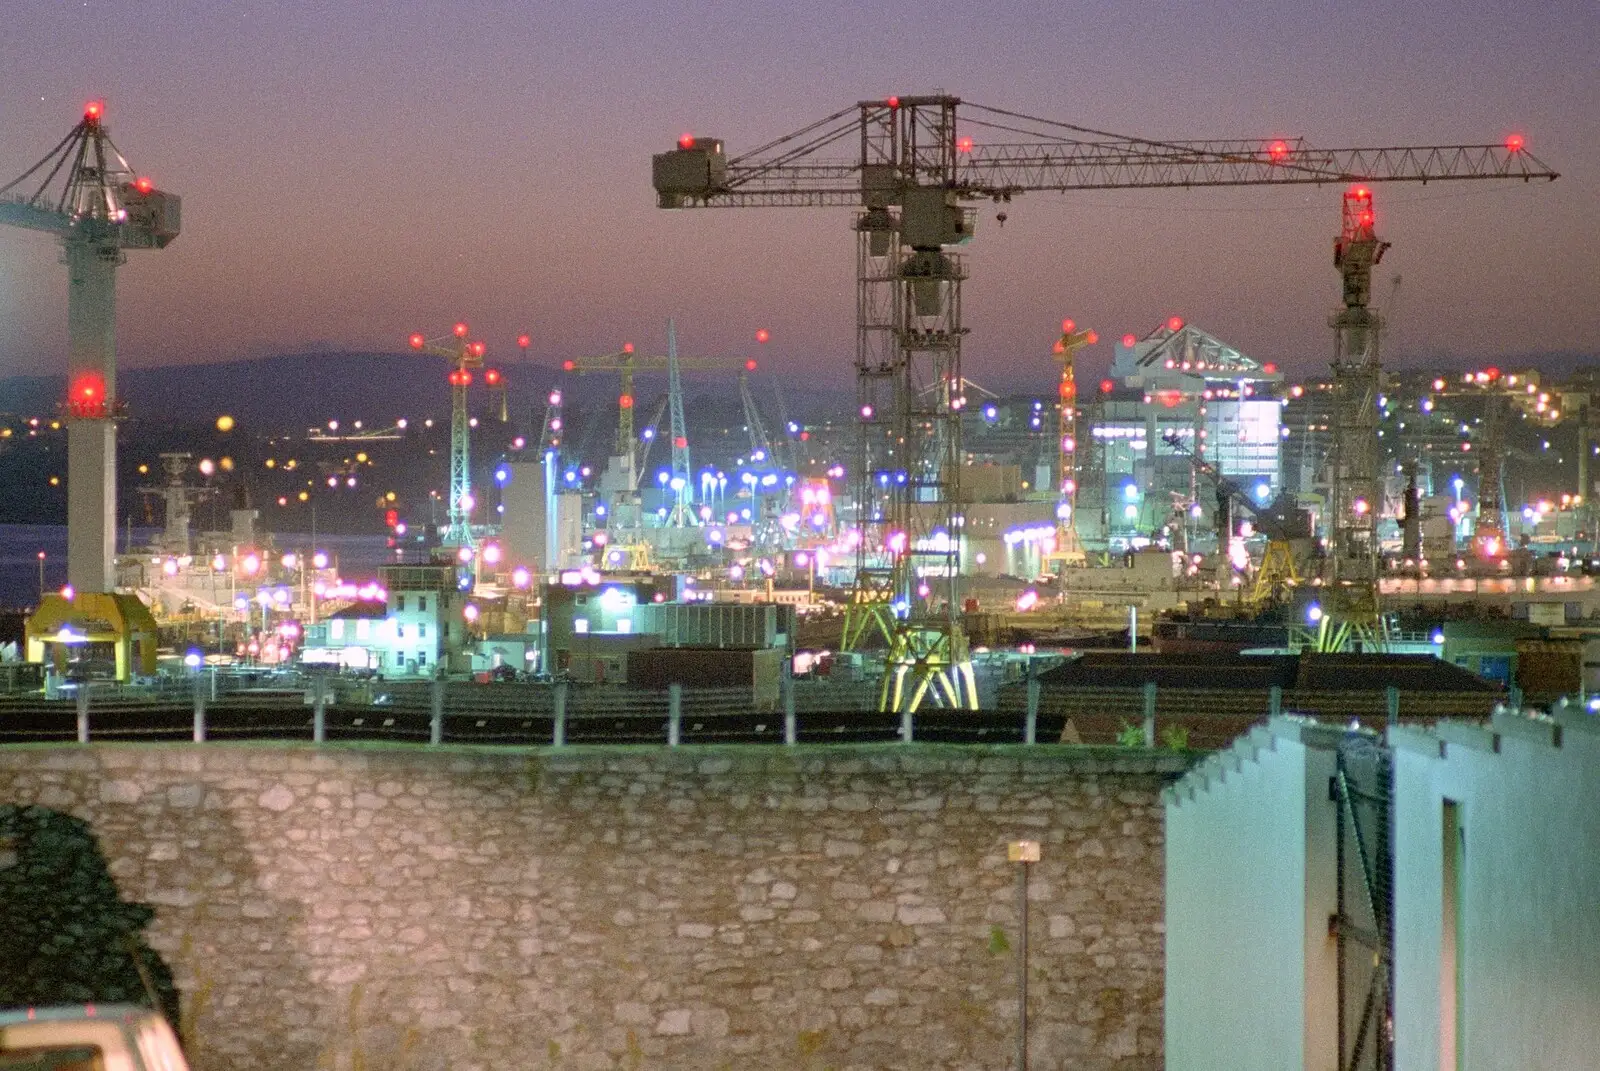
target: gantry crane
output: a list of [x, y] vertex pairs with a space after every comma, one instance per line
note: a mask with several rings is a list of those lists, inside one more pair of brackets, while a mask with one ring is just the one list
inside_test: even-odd
[[1076, 531], [1075, 499], [1077, 487], [1077, 388], [1075, 374], [1075, 358], [1078, 351], [1097, 342], [1098, 334], [1090, 329], [1079, 329], [1072, 319], [1062, 321], [1062, 334], [1052, 348], [1056, 359], [1062, 366], [1058, 394], [1057, 530], [1055, 548], [1045, 556], [1046, 562], [1058, 562], [1068, 566], [1085, 564], [1087, 559]]
[[[471, 528], [471, 514], [476, 503], [471, 486], [470, 461], [470, 422], [467, 405], [467, 389], [473, 381], [473, 372], [484, 367], [486, 343], [468, 339], [469, 327], [465, 322], [457, 322], [449, 335], [428, 338], [419, 332], [410, 335], [409, 344], [414, 350], [445, 357], [450, 363], [449, 380], [452, 390], [450, 474], [447, 527], [440, 537], [443, 545], [474, 548], [475, 540]], [[484, 371], [485, 382], [493, 386], [499, 385], [503, 378], [497, 369], [489, 368]]]
[[116, 269], [124, 263], [127, 249], [165, 249], [181, 232], [181, 198], [156, 188], [149, 178], [138, 176], [112, 142], [104, 122], [104, 103], [92, 100], [80, 120], [45, 157], [0, 190], [0, 223], [48, 233], [60, 238], [69, 275], [68, 326], [68, 395], [63, 407], [68, 439], [68, 583], [79, 593], [111, 592], [114, 582], [116, 422], [124, 409], [117, 396], [115, 357]]
[[720, 370], [737, 368], [747, 372], [757, 367], [754, 359], [683, 357], [677, 354], [675, 325], [669, 321], [667, 354], [661, 355], [637, 354], [631, 341], [616, 353], [563, 361], [563, 370], [572, 374], [619, 373], [621, 387], [618, 397], [618, 423], [613, 457], [620, 472], [620, 485], [630, 494], [637, 493], [639, 476], [634, 414], [636, 400], [633, 387], [635, 373], [667, 371], [669, 379], [670, 434], [672, 449], [670, 485], [675, 495], [675, 504], [668, 523], [677, 527], [697, 522], [692, 512], [693, 492], [688, 439], [683, 410], [683, 393], [679, 370]]
[[[954, 247], [970, 240], [976, 220], [970, 201], [1004, 202], [1029, 191], [1556, 177], [1521, 144], [1319, 150], [1299, 138], [1172, 141], [1135, 138], [963, 102], [955, 96], [934, 95], [862, 101], [732, 159], [719, 139], [685, 134], [674, 149], [653, 157], [653, 183], [660, 207], [852, 207], [857, 235], [857, 373], [863, 452], [855, 477], [859, 543], [857, 584], [849, 612], [879, 620], [890, 641], [880, 705], [888, 709], [914, 709], [929, 695], [953, 707], [975, 707], [976, 689], [959, 616], [963, 517], [960, 490], [961, 345], [964, 334], [960, 290], [967, 271]], [[847, 157], [827, 157], [837, 145], [850, 148]], [[996, 139], [979, 145], [969, 130]], [[927, 396], [922, 387], [945, 385]], [[943, 435], [927, 434], [939, 422]]]

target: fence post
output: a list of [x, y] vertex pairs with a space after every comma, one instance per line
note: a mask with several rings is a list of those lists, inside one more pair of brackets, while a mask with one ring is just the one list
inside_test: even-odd
[[320, 744], [326, 741], [326, 679], [321, 676], [314, 678], [313, 687], [313, 742]]
[[77, 728], [77, 741], [81, 744], [88, 744], [90, 737], [89, 722], [90, 700], [90, 683], [86, 680], [80, 682], [76, 694]]
[[445, 684], [443, 680], [436, 679], [430, 682], [430, 745], [435, 746], [442, 745], [445, 690]]
[[1387, 725], [1394, 726], [1399, 724], [1400, 694], [1398, 687], [1390, 685], [1386, 689]]
[[566, 743], [567, 711], [568, 701], [568, 682], [559, 680], [554, 686], [552, 743], [552, 747], [563, 747]]
[[792, 677], [786, 677], [783, 696], [784, 732], [784, 745], [794, 746], [797, 742], [797, 730], [796, 699]]
[[681, 683], [674, 682], [669, 685], [668, 694], [668, 747], [678, 747], [681, 741], [682, 687]]
[[912, 711], [908, 709], [901, 712], [900, 739], [902, 743], [909, 744], [914, 741], [914, 720]]
[[1274, 717], [1279, 717], [1282, 713], [1282, 686], [1278, 684], [1272, 684], [1269, 690], [1269, 716]]
[[1029, 745], [1037, 743], [1037, 722], [1041, 699], [1042, 689], [1041, 681], [1034, 674], [1033, 667], [1030, 659], [1026, 698], [1027, 702], [1024, 732], [1024, 742]]
[[1154, 681], [1147, 681], [1144, 686], [1143, 701], [1143, 734], [1145, 747], [1154, 749], [1156, 742], [1156, 714], [1157, 686]]
[[193, 741], [198, 743], [206, 741], [206, 719], [207, 691], [203, 676], [197, 675], [193, 682]]

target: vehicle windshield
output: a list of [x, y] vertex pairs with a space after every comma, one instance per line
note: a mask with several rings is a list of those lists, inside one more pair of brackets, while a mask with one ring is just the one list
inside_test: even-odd
[[0, 1049], [0, 1071], [105, 1071], [102, 1051], [97, 1045], [75, 1044], [66, 1046], [55, 1045]]

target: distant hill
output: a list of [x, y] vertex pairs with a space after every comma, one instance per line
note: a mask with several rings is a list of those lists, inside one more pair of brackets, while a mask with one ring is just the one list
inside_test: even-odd
[[[389, 423], [398, 418], [448, 417], [449, 401], [445, 359], [411, 353], [330, 352], [273, 355], [223, 363], [120, 370], [119, 394], [136, 420], [165, 423], [210, 423], [223, 413], [232, 415], [241, 427], [260, 433], [300, 432], [331, 419]], [[550, 387], [559, 380], [571, 402], [584, 406], [607, 404], [617, 391], [612, 376], [570, 376], [544, 364], [509, 362], [499, 366], [506, 374], [509, 404], [514, 413], [541, 416]], [[0, 412], [34, 415], [51, 414], [65, 392], [65, 376], [20, 376], [0, 379]], [[833, 390], [817, 390], [818, 385], [789, 386], [787, 402], [793, 416], [816, 420], [851, 402], [854, 384], [844, 381]], [[698, 397], [709, 395], [713, 410], [738, 405], [738, 392], [728, 377], [685, 374], [685, 390], [692, 405]], [[665, 391], [665, 376], [640, 377], [640, 408]], [[763, 410], [771, 409], [772, 383], [763, 376], [753, 386]], [[486, 405], [485, 396], [474, 388], [474, 410]]]

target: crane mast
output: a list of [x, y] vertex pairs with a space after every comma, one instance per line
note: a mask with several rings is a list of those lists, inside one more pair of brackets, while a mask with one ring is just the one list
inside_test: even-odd
[[914, 710], [926, 699], [956, 707], [975, 707], [976, 692], [958, 612], [964, 520], [960, 490], [963, 327], [961, 293], [967, 270], [955, 247], [971, 239], [975, 214], [964, 201], [1003, 201], [1030, 191], [1481, 179], [1553, 179], [1556, 174], [1528, 153], [1520, 138], [1496, 145], [1316, 149], [1300, 138], [1175, 141], [1131, 137], [970, 103], [946, 94], [859, 102], [731, 159], [720, 139], [685, 134], [673, 150], [652, 157], [652, 179], [659, 207], [851, 207], [857, 240], [857, 382], [861, 436], [854, 477], [858, 576], [847, 612], [844, 642], [847, 648], [880, 631], [890, 646], [879, 704], [885, 709]]
[[1052, 349], [1062, 367], [1058, 391], [1058, 460], [1057, 473], [1056, 544], [1046, 559], [1069, 565], [1084, 565], [1086, 557], [1076, 529], [1077, 452], [1078, 448], [1077, 417], [1077, 387], [1075, 373], [1075, 358], [1078, 351], [1099, 341], [1097, 333], [1089, 329], [1079, 330], [1073, 320], [1062, 321], [1062, 333]]
[[[471, 548], [476, 544], [471, 528], [471, 514], [476, 504], [471, 485], [470, 462], [470, 421], [467, 402], [467, 389], [473, 381], [473, 371], [483, 367], [486, 343], [468, 339], [469, 329], [465, 322], [456, 322], [450, 335], [429, 339], [419, 333], [413, 333], [409, 340], [411, 347], [419, 351], [445, 357], [450, 363], [449, 382], [451, 386], [452, 414], [447, 526], [440, 539], [444, 545]], [[499, 373], [491, 368], [486, 374], [486, 379], [498, 384]]]
[[69, 277], [67, 398], [62, 406], [68, 441], [68, 584], [78, 592], [110, 592], [115, 582], [116, 445], [115, 426], [124, 409], [117, 395], [115, 355], [116, 271], [125, 262], [127, 249], [162, 249], [178, 236], [181, 223], [181, 198], [157, 189], [148, 178], [138, 177], [110, 139], [103, 102], [91, 101], [82, 118], [43, 159], [0, 190], [0, 223], [53, 234], [61, 240]]

